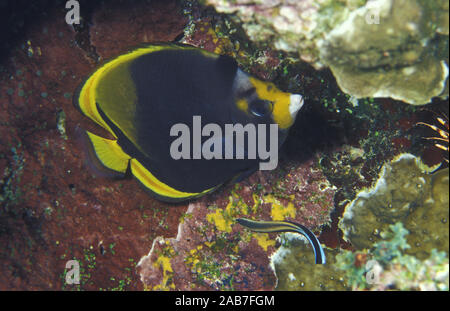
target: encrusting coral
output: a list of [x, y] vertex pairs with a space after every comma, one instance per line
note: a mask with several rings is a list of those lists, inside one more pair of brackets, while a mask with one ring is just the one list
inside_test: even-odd
[[294, 57], [307, 62], [318, 68], [328, 66], [332, 71], [341, 89], [354, 97], [389, 97], [416, 105], [426, 104], [435, 96], [448, 96], [448, 28], [449, 22], [448, 1], [404, 0], [373, 0], [369, 1], [349, 0], [345, 1], [291, 0], [250, 1], [246, 0], [227, 1], [218, 0], [207, 0], [206, 3], [212, 5], [219, 13], [227, 13], [230, 20], [242, 27], [249, 39], [258, 45], [290, 53]]
[[448, 169], [444, 169], [431, 174], [431, 169], [427, 167], [416, 157], [410, 154], [402, 154], [389, 163], [386, 163], [383, 167], [378, 180], [373, 188], [361, 191], [354, 200], [347, 205], [340, 226], [344, 233], [344, 237], [349, 240], [357, 250], [367, 249], [381, 239], [380, 232], [387, 230], [389, 225], [401, 221], [409, 232], [408, 241], [411, 247], [406, 252], [421, 259], [427, 258], [433, 248], [448, 252], [449, 246], [449, 230], [448, 223], [449, 211], [448, 207], [449, 201], [449, 178]]

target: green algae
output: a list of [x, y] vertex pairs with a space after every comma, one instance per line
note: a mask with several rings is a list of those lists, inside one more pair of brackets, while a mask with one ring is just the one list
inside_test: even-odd
[[[0, 216], [3, 216], [3, 211], [8, 211], [10, 206], [15, 206], [19, 204], [23, 201], [23, 197], [24, 191], [19, 185], [24, 171], [25, 165], [24, 152], [17, 149], [21, 147], [20, 143], [17, 147], [12, 147], [10, 150], [12, 154], [11, 158], [12, 160], [10, 166], [5, 167], [4, 171], [0, 173], [3, 175], [0, 175], [0, 202], [3, 206], [2, 212]], [[4, 155], [0, 154], [0, 159], [4, 157]], [[14, 209], [10, 210], [14, 213]]]

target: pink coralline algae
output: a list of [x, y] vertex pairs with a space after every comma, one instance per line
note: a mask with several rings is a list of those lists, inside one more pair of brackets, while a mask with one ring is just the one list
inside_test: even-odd
[[188, 209], [181, 219], [177, 236], [172, 238], [160, 237], [154, 240], [148, 255], [141, 258], [137, 268], [145, 288], [152, 290], [205, 290], [209, 289], [220, 290], [226, 289], [243, 290], [270, 290], [276, 287], [276, 276], [270, 265], [270, 256], [279, 245], [276, 239], [277, 234], [256, 233], [248, 231], [236, 223], [235, 218], [244, 217], [259, 220], [289, 220], [304, 224], [317, 233], [320, 226], [329, 223], [335, 190], [316, 166], [317, 160], [311, 159], [301, 164], [281, 163], [281, 169], [270, 172], [256, 172], [248, 180], [235, 185], [231, 185], [218, 192], [190, 204]]

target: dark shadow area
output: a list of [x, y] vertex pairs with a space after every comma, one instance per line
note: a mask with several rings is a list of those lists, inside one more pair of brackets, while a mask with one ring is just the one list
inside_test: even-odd
[[425, 163], [431, 166], [442, 163], [439, 168], [440, 170], [449, 166], [449, 110], [449, 101], [435, 98], [430, 105], [423, 106], [418, 108], [416, 124], [412, 128], [410, 132], [415, 139], [413, 140], [411, 148], [413, 154], [417, 154], [422, 158]]
[[303, 107], [290, 131], [289, 135], [285, 142], [283, 149], [286, 158], [301, 162], [309, 158], [318, 152], [328, 150], [343, 143], [345, 139], [345, 133], [338, 125], [338, 121], [331, 115], [322, 109], [319, 103], [308, 103]]
[[65, 9], [65, 5], [66, 1], [60, 0], [46, 0], [38, 1], [16, 0], [4, 0], [0, 2], [0, 40], [2, 43], [0, 50], [0, 62], [9, 57], [13, 48], [17, 46], [18, 43], [26, 40], [27, 32], [33, 24], [40, 24], [45, 18], [54, 18], [47, 13], [54, 8], [61, 8], [62, 14]]
[[[345, 143], [349, 140], [344, 121], [339, 113], [333, 112], [326, 108], [321, 101], [323, 96], [326, 97], [330, 94], [339, 94], [340, 91], [330, 70], [322, 70], [318, 73], [328, 82], [326, 86], [316, 85], [313, 81], [311, 87], [303, 84], [301, 93], [305, 101], [304, 105], [299, 112], [295, 121], [294, 125], [290, 128], [289, 135], [282, 148], [280, 156], [285, 159], [303, 162], [319, 152], [325, 152]], [[318, 75], [317, 71], [309, 65], [303, 64], [297, 70], [305, 76], [313, 77]]]
[[[70, 10], [65, 8], [67, 0], [42, 0], [38, 1], [18, 0], [0, 0], [0, 40], [2, 44], [0, 47], [0, 64], [11, 55], [11, 50], [18, 46], [22, 42], [26, 42], [27, 38], [27, 34], [33, 25], [39, 25], [44, 19], [53, 18], [58, 15], [65, 19], [66, 13]], [[83, 49], [83, 33], [84, 31], [92, 21], [92, 14], [105, 2], [98, 0], [78, 0], [80, 7], [80, 15], [81, 19], [79, 25], [74, 24], [74, 28], [77, 33], [81, 33], [82, 35], [77, 36], [77, 42]], [[145, 2], [142, 0], [132, 0], [128, 1], [122, 0], [116, 0], [114, 1], [108, 1], [108, 5], [116, 5], [131, 6], [139, 2]], [[59, 14], [54, 14], [55, 9]]]

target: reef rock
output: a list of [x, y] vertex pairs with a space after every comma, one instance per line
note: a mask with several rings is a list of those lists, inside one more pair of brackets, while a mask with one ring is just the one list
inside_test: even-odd
[[[365, 6], [351, 12], [346, 20], [337, 26], [318, 42], [321, 60], [329, 65], [342, 90], [359, 98], [364, 97], [391, 97], [395, 99], [418, 105], [428, 103], [432, 97], [440, 95], [444, 90], [448, 74], [448, 67], [444, 59], [445, 55], [440, 55], [439, 48], [439, 40], [438, 29], [444, 28], [439, 20], [434, 20], [434, 15], [441, 16], [440, 11], [445, 6], [443, 1], [410, 1], [377, 0], [368, 2]], [[448, 24], [448, 6], [446, 19]], [[438, 7], [441, 2], [443, 7]], [[444, 40], [448, 41], [448, 35]]]
[[344, 278], [353, 290], [422, 290], [433, 291], [437, 290], [448, 291], [449, 285], [449, 266], [448, 253], [434, 249], [431, 252], [429, 257], [425, 259], [419, 259], [406, 253], [411, 246], [407, 243], [407, 237], [410, 233], [404, 228], [403, 223], [399, 222], [393, 225], [389, 225], [389, 230], [381, 232], [382, 241], [377, 242], [373, 244], [371, 249], [361, 251], [353, 252], [345, 250], [339, 253], [336, 257], [336, 265], [341, 272], [344, 271]]
[[[298, 222], [317, 232], [322, 226], [330, 223], [330, 213], [333, 208], [333, 200], [336, 190], [321, 172], [316, 163], [317, 159], [313, 158], [299, 165], [288, 162], [282, 164], [285, 174], [276, 171], [258, 172], [250, 176], [248, 180], [235, 185], [229, 185], [208, 196], [203, 197], [190, 204], [186, 213], [181, 217], [177, 237], [159, 237], [155, 239], [148, 254], [140, 259], [137, 268], [144, 288], [151, 290], [273, 290], [276, 285], [275, 267], [270, 262], [270, 256], [277, 250], [276, 233], [260, 233], [252, 232], [237, 224], [235, 219], [242, 217], [258, 220], [288, 220]], [[321, 266], [314, 264], [313, 250], [309, 244], [303, 246], [301, 255], [309, 264], [304, 268], [311, 270], [311, 266]], [[308, 288], [318, 285], [321, 281], [313, 282], [312, 275], [301, 282], [307, 282]], [[329, 288], [343, 289], [338, 283]], [[322, 270], [325, 276], [327, 270]]]
[[448, 76], [448, 2], [444, 0], [433, 1], [419, 0], [376, 0], [364, 1], [352, 0], [342, 1], [312, 0], [283, 0], [257, 1], [239, 0], [233, 1], [205, 0], [219, 12], [230, 14], [228, 18], [236, 24], [241, 25], [249, 39], [261, 47], [268, 47], [291, 53], [297, 53], [299, 59], [306, 61], [317, 68], [330, 67], [341, 89], [345, 92], [357, 98], [368, 97], [389, 97], [416, 105], [427, 104], [434, 96], [448, 96], [447, 80]]
[[271, 257], [271, 265], [277, 276], [277, 290], [304, 290], [308, 291], [331, 290], [349, 290], [350, 288], [345, 277], [345, 273], [339, 270], [336, 265], [336, 255], [340, 253], [341, 249], [331, 249], [325, 246], [324, 250], [327, 262], [325, 265], [319, 265], [314, 263], [314, 255], [308, 242], [300, 235], [292, 233], [287, 233], [281, 236], [281, 241], [282, 245]]
[[350, 241], [357, 250], [370, 249], [374, 243], [381, 240], [380, 232], [388, 230], [390, 224], [401, 222], [410, 233], [408, 237], [408, 243], [411, 247], [406, 252], [422, 260], [428, 258], [433, 248], [449, 253], [449, 229], [448, 224], [449, 210], [448, 206], [449, 202], [449, 174], [447, 168], [431, 174], [429, 169], [417, 158], [410, 154], [402, 154], [391, 162], [384, 165], [378, 180], [373, 188], [364, 190], [357, 194], [356, 198], [347, 205], [340, 226], [344, 233], [344, 238]]

